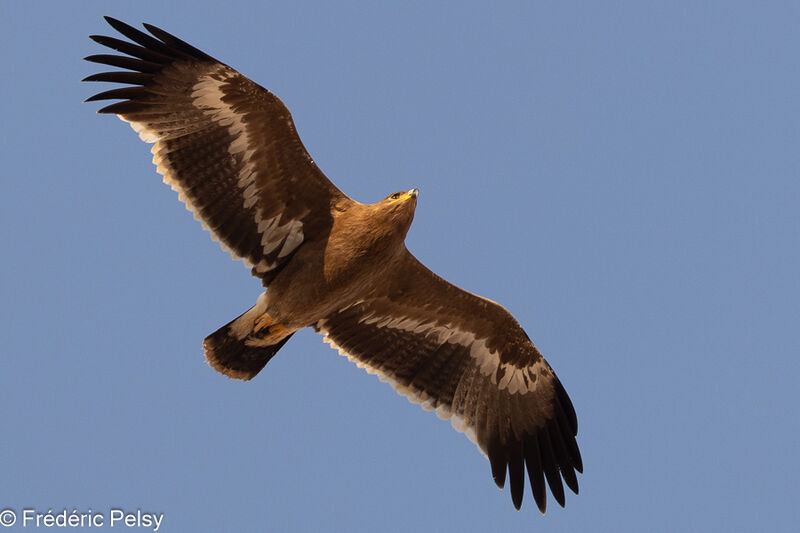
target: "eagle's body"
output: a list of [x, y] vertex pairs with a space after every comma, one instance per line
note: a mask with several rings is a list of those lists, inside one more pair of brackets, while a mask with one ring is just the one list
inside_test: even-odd
[[310, 242], [308, 247], [303, 246], [271, 283], [266, 295], [268, 313], [292, 329], [308, 327], [339, 309], [376, 292], [387, 283], [401, 264], [408, 252], [405, 248], [404, 239], [413, 219], [417, 195], [416, 190], [400, 193], [397, 199], [388, 198], [376, 204], [366, 205], [351, 201], [342, 202], [333, 209], [333, 224], [331, 232], [326, 239]]
[[582, 464], [576, 440], [577, 420], [571, 403], [558, 378], [514, 318], [501, 305], [453, 286], [427, 269], [406, 249], [404, 240], [415, 212], [418, 190], [398, 192], [373, 205], [356, 202], [337, 189], [317, 167], [301, 143], [288, 110], [278, 98], [228, 66], [158, 28], [145, 24], [152, 36], [108, 17], [109, 23], [136, 44], [109, 37], [93, 36], [94, 40], [130, 56], [96, 55], [86, 59], [127, 69], [90, 76], [85, 81], [106, 81], [131, 85], [97, 94], [89, 100], [122, 99], [99, 112], [115, 114], [133, 126], [143, 140], [153, 144], [154, 162], [165, 181], [226, 250], [249, 266], [267, 289], [251, 309], [207, 337], [204, 344], [208, 364], [229, 377], [251, 380], [299, 328], [313, 327], [333, 347], [365, 370], [392, 384], [397, 391], [463, 430], [490, 459], [494, 480], [502, 488], [508, 473], [514, 506], [521, 506], [526, 469], [537, 505], [544, 513], [546, 500], [545, 478], [556, 500], [564, 506], [562, 479], [575, 493]]

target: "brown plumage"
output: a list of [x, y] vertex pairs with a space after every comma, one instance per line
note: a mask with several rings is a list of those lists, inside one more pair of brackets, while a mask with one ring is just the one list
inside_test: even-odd
[[208, 363], [221, 373], [237, 379], [252, 379], [299, 328], [313, 327], [325, 340], [359, 366], [391, 383], [399, 393], [450, 420], [455, 428], [466, 433], [489, 458], [495, 483], [502, 488], [508, 473], [513, 504], [521, 507], [526, 469], [534, 498], [543, 513], [546, 505], [545, 478], [556, 501], [564, 506], [563, 481], [577, 494], [582, 462], [576, 441], [577, 421], [571, 402], [559, 380], [515, 319], [500, 305], [453, 286], [424, 267], [405, 247], [404, 240], [416, 209], [417, 189], [398, 192], [373, 205], [358, 204], [335, 187], [317, 167], [299, 140], [289, 111], [277, 97], [221, 62], [156, 27], [145, 25], [151, 36], [107, 16], [108, 23], [133, 42], [98, 35], [90, 38], [126, 55], [90, 55], [86, 60], [127, 69], [96, 74], [84, 80], [128, 84], [96, 95], [87, 100], [122, 99], [100, 110], [130, 123], [144, 141], [153, 143], [154, 164], [185, 204], [233, 257], [244, 261], [268, 289], [253, 308], [207, 337], [204, 343]]

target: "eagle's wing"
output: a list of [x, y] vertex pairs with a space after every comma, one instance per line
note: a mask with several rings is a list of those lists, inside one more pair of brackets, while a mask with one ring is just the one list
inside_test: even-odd
[[98, 111], [114, 114], [131, 125], [145, 142], [152, 143], [153, 162], [168, 184], [179, 193], [179, 197], [211, 233], [234, 258], [243, 260], [266, 286], [303, 241], [323, 237], [329, 232], [332, 221], [331, 210], [335, 205], [351, 201], [326, 178], [307, 153], [296, 131], [289, 111], [277, 97], [233, 69], [158, 28], [145, 24], [152, 36], [107, 16], [108, 23], [134, 43], [103, 36], [91, 36], [94, 41], [127, 55], [95, 55], [87, 57], [87, 61], [120, 67], [127, 70], [100, 73], [87, 77], [84, 81], [116, 82], [132, 85], [100, 93], [86, 100], [123, 99]]
[[526, 466], [535, 501], [543, 513], [546, 505], [545, 477], [556, 500], [563, 507], [565, 500], [561, 477], [573, 492], [579, 492], [575, 471], [582, 472], [582, 461], [576, 441], [577, 421], [571, 401], [554, 372], [511, 314], [498, 304], [462, 290], [437, 276], [404, 250], [404, 256], [386, 276], [385, 285], [351, 306], [341, 309], [317, 323], [315, 327], [334, 348], [367, 371], [392, 384], [396, 391], [444, 419], [449, 418], [456, 429], [465, 432], [489, 458], [495, 483], [502, 488], [508, 471], [513, 504], [519, 509], [524, 491], [524, 471]]

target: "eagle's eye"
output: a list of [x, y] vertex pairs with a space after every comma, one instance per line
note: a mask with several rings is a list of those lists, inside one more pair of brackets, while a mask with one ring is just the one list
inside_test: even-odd
[[402, 194], [398, 192], [391, 195], [390, 198], [394, 200], [398, 199], [401, 195]]

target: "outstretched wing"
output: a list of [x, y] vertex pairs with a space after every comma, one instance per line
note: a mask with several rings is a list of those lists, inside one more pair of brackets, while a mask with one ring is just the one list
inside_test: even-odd
[[513, 503], [518, 510], [522, 501], [526, 466], [535, 502], [544, 514], [546, 505], [545, 477], [557, 502], [563, 506], [565, 501], [562, 479], [577, 495], [578, 485], [575, 471], [582, 472], [582, 461], [576, 441], [577, 419], [571, 402], [556, 375], [514, 318], [500, 305], [462, 290], [435, 275], [405, 250], [405, 255], [387, 276], [384, 288], [318, 322], [315, 327], [334, 348], [367, 371], [392, 384], [396, 390], [427, 410], [435, 410], [440, 419], [450, 418], [454, 428], [467, 434], [489, 458], [495, 483], [502, 489], [508, 472]]
[[107, 16], [109, 24], [133, 42], [102, 36], [91, 36], [92, 40], [127, 55], [92, 55], [85, 60], [126, 69], [121, 71], [97, 73], [83, 80], [123, 83], [131, 86], [102, 92], [86, 100], [123, 99], [102, 109], [99, 113], [112, 113], [129, 123], [145, 142], [153, 143], [154, 164], [187, 207], [235, 259], [242, 259], [266, 286], [298, 247], [306, 240], [324, 237], [330, 231], [332, 206], [351, 201], [330, 182], [314, 163], [300, 140], [288, 109], [277, 97], [228, 66], [158, 28], [144, 24], [152, 36]]

